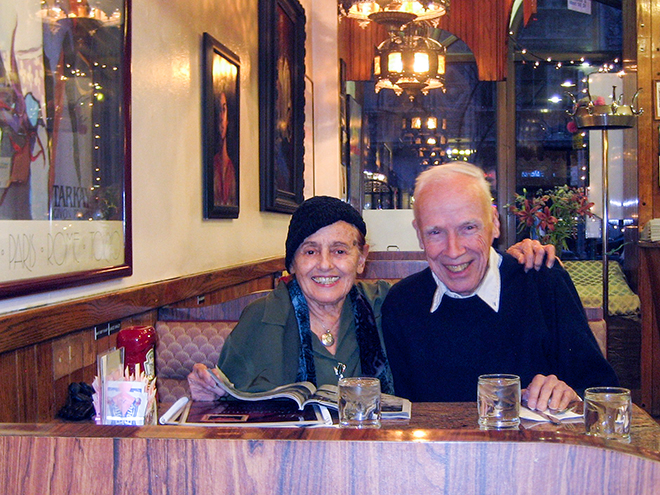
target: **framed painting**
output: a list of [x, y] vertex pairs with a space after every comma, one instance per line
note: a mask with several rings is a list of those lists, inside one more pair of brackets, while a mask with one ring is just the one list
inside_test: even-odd
[[130, 135], [130, 0], [97, 0], [91, 8], [87, 3], [22, 0], [3, 2], [0, 35], [0, 299], [103, 281], [132, 274], [130, 163], [131, 154]]
[[215, 39], [208, 33], [203, 33], [202, 77], [203, 85], [202, 112], [204, 179], [204, 218], [239, 218], [239, 176], [240, 142], [239, 135], [240, 125], [239, 110], [240, 64], [239, 58]]
[[347, 102], [348, 124], [348, 148], [349, 152], [348, 167], [348, 202], [360, 212], [362, 208], [362, 190], [363, 186], [362, 161], [364, 148], [363, 143], [363, 114], [361, 105], [351, 96], [347, 95]]
[[303, 202], [305, 87], [305, 13], [298, 0], [259, 0], [259, 65], [260, 153], [260, 210], [287, 213], [293, 212]]
[[304, 133], [304, 186], [303, 190], [305, 199], [315, 196], [315, 168], [314, 145], [314, 102], [313, 83], [309, 77], [305, 76], [305, 110]]

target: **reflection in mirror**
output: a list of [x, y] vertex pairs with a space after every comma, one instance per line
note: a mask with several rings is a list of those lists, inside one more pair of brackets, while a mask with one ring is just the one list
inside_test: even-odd
[[404, 94], [397, 96], [392, 90], [384, 89], [376, 93], [374, 81], [350, 81], [346, 83], [345, 128], [342, 133], [345, 138], [342, 161], [346, 171], [348, 195], [352, 204], [360, 209], [407, 209], [412, 207], [413, 201], [412, 195], [416, 176], [427, 168], [450, 160], [466, 160], [483, 167], [490, 178], [495, 181], [497, 169], [495, 83], [479, 81], [476, 64], [467, 45], [449, 33], [432, 29], [432, 36], [447, 48], [445, 89], [432, 89], [427, 95], [419, 94], [412, 100]]

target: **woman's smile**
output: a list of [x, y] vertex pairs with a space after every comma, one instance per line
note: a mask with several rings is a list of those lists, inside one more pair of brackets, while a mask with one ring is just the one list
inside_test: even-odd
[[325, 285], [331, 285], [338, 281], [340, 277], [338, 276], [315, 276], [311, 279], [318, 284]]

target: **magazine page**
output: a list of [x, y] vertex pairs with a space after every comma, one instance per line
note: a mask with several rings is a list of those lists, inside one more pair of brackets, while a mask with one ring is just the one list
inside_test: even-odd
[[[216, 367], [217, 376], [211, 373], [220, 387], [235, 398], [248, 401], [256, 401], [269, 399], [286, 398], [295, 400], [301, 410], [308, 404], [318, 404], [336, 410], [338, 409], [338, 386], [329, 384], [323, 385], [317, 389], [311, 382], [300, 382], [281, 386], [266, 392], [250, 393], [237, 390], [222, 371]], [[411, 415], [411, 404], [409, 400], [387, 394], [382, 394], [381, 399], [382, 415], [383, 419], [409, 419]]]
[[338, 387], [334, 385], [326, 384], [319, 387], [314, 394], [309, 397], [303, 404], [303, 406], [309, 404], [319, 404], [332, 409], [337, 410], [338, 408]]
[[411, 402], [407, 399], [387, 394], [381, 394], [381, 414], [383, 419], [411, 419]]
[[277, 387], [269, 391], [261, 392], [245, 392], [236, 389], [233, 384], [220, 369], [216, 366], [215, 371], [217, 375], [212, 372], [210, 374], [215, 379], [217, 384], [230, 395], [237, 399], [248, 401], [255, 401], [271, 399], [285, 398], [294, 400], [301, 409], [305, 401], [316, 391], [316, 387], [310, 382], [300, 382]]
[[179, 422], [183, 425], [211, 426], [252, 427], [295, 427], [328, 426], [332, 425], [332, 420], [327, 410], [321, 406], [312, 405], [299, 410], [295, 403], [289, 400], [241, 401], [223, 399], [215, 402], [188, 402]]

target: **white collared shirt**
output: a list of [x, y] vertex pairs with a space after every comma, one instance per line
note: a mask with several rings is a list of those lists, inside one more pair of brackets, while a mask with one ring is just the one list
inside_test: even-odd
[[501, 278], [499, 268], [503, 257], [491, 247], [490, 249], [488, 266], [485, 276], [475, 292], [468, 295], [463, 295], [453, 292], [432, 272], [433, 277], [437, 285], [430, 311], [432, 313], [436, 311], [440, 305], [444, 295], [458, 299], [464, 299], [476, 295], [497, 313], [499, 309], [501, 286]]

